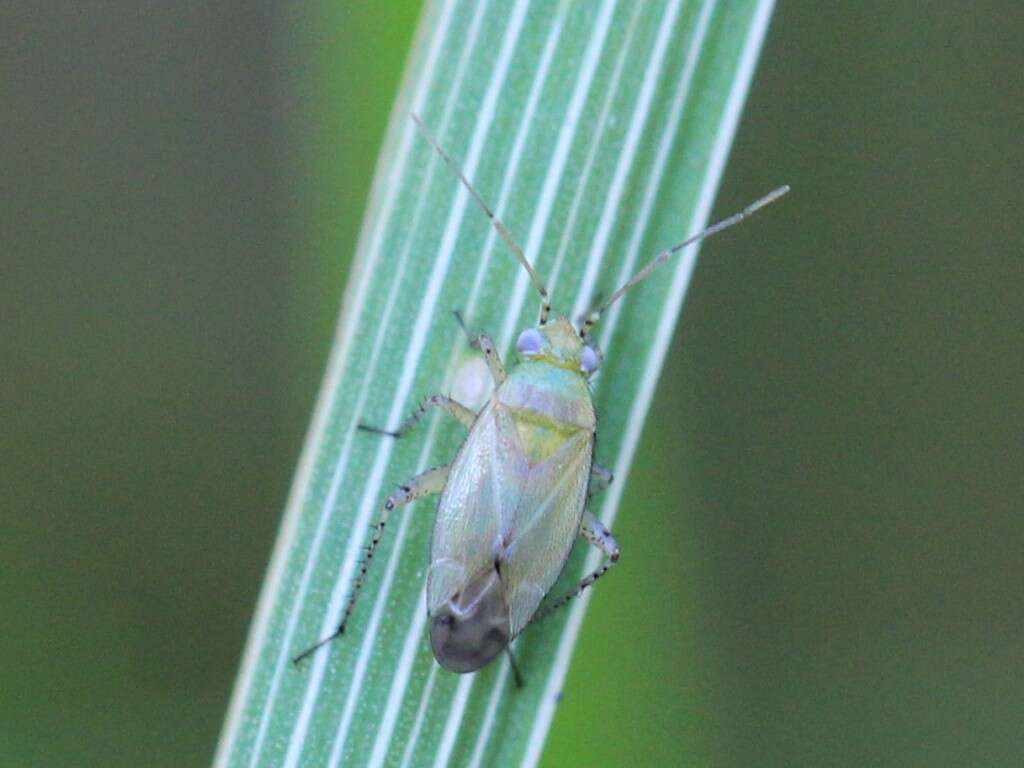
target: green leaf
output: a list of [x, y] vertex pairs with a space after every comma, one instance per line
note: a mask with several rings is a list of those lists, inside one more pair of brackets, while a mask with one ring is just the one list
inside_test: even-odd
[[[528, 685], [516, 691], [505, 659], [474, 675], [451, 675], [434, 664], [426, 637], [423, 589], [435, 500], [420, 501], [393, 517], [346, 635], [296, 668], [289, 659], [336, 627], [360, 557], [389, 489], [427, 467], [449, 462], [465, 434], [460, 426], [433, 416], [400, 442], [354, 430], [359, 421], [394, 427], [426, 395], [440, 390], [479, 404], [486, 373], [451, 316], [459, 308], [471, 326], [492, 334], [507, 362], [517, 332], [535, 321], [538, 302], [526, 275], [408, 117], [419, 113], [508, 226], [547, 282], [557, 311], [576, 319], [657, 253], [705, 226], [773, 6], [769, 0], [727, 2], [594, 2], [437, 0], [428, 9], [392, 118], [327, 371], [247, 645], [216, 760], [216, 765], [535, 765], [541, 756], [588, 598], [523, 634], [515, 648]], [[611, 526], [693, 266], [697, 249], [691, 246], [609, 311], [595, 333], [607, 359], [594, 387], [600, 422], [597, 459], [615, 471], [616, 482], [593, 509]], [[560, 584], [567, 587], [600, 559], [578, 545]]]

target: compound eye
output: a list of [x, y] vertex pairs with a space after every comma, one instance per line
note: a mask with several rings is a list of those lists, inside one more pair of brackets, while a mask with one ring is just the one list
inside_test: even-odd
[[599, 350], [594, 347], [589, 346], [585, 346], [581, 354], [580, 365], [582, 371], [589, 375], [598, 369], [601, 365], [603, 361], [603, 357]]
[[535, 355], [540, 353], [544, 345], [544, 337], [537, 329], [531, 328], [523, 331], [520, 335], [517, 342], [517, 347], [520, 352], [527, 355]]

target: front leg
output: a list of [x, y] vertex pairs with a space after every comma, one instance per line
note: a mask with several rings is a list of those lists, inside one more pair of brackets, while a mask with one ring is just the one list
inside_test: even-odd
[[585, 589], [590, 586], [609, 571], [619, 560], [620, 552], [618, 543], [607, 527], [590, 512], [585, 510], [580, 533], [587, 541], [598, 548], [608, 557], [607, 561], [594, 571], [582, 579], [574, 589], [562, 597], [556, 600], [534, 616], [530, 623], [535, 623], [543, 620], [575, 598]]
[[460, 312], [455, 310], [455, 317], [460, 326], [467, 335], [471, 347], [478, 349], [484, 354], [487, 365], [494, 381], [495, 387], [499, 387], [506, 380], [506, 372], [500, 356], [492, 340], [485, 334], [473, 335], [465, 324]]
[[389, 496], [385, 503], [380, 517], [373, 530], [373, 534], [364, 556], [346, 608], [338, 627], [335, 632], [304, 651], [292, 660], [296, 664], [319, 648], [342, 635], [356, 604], [360, 592], [364, 585], [368, 569], [380, 542], [391, 512], [421, 497], [440, 493], [444, 489], [449, 472], [450, 465], [440, 467], [428, 470], [418, 475]]

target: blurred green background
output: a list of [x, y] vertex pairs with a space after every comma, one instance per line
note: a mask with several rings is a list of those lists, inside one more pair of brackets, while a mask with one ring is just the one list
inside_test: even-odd
[[[1024, 242], [1019, 223], [1024, 148], [1024, 6], [1015, 1], [936, 7], [903, 1], [852, 4], [780, 3], [715, 209], [724, 215], [779, 182], [796, 190], [778, 209], [725, 237], [699, 265], [617, 524], [624, 561], [593, 602], [549, 743], [547, 765], [1019, 765], [1024, 754], [1024, 408]], [[378, 148], [419, 10], [419, 3], [8, 2], [0, 11], [0, 90], [3, 116], [0, 278], [0, 610], [0, 765], [202, 766], [209, 762], [325, 359]]]

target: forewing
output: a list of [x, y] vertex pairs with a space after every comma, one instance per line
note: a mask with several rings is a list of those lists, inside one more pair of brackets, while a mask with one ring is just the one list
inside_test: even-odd
[[589, 431], [582, 430], [567, 437], [565, 442], [550, 458], [528, 470], [512, 525], [513, 534], [502, 570], [502, 577], [507, 586], [509, 596], [511, 632], [514, 637], [526, 626], [542, 600], [557, 579], [570, 553], [579, 529], [583, 511], [592, 458], [593, 436]]
[[465, 586], [467, 581], [493, 562], [502, 532], [508, 530], [520, 503], [521, 490], [528, 465], [509, 410], [492, 400], [482, 411], [452, 464], [447, 483], [439, 503], [432, 542], [431, 561], [427, 582], [427, 608], [432, 614]]

